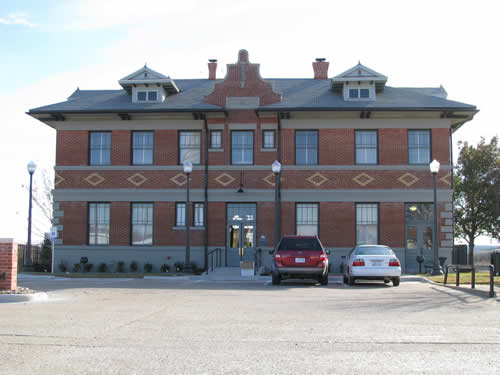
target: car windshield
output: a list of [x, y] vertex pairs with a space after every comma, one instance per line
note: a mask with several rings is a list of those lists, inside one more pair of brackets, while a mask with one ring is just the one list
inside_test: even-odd
[[362, 247], [364, 248], [359, 248], [355, 250], [355, 255], [394, 255], [393, 251], [389, 248], [383, 247]]
[[308, 238], [283, 238], [279, 245], [278, 250], [294, 250], [309, 251], [307, 250], [314, 251], [322, 251], [321, 246], [317, 238], [310, 237]]

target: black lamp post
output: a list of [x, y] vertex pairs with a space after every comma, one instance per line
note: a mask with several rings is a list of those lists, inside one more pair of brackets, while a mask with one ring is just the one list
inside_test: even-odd
[[440, 270], [439, 258], [438, 249], [438, 239], [437, 232], [438, 228], [437, 205], [437, 175], [439, 171], [440, 164], [437, 160], [433, 160], [429, 165], [430, 171], [433, 176], [434, 203], [433, 204], [433, 230], [432, 234], [433, 252], [433, 266], [432, 275], [440, 275], [441, 271]]
[[186, 208], [185, 220], [186, 228], [186, 244], [185, 261], [183, 269], [184, 273], [192, 273], [191, 263], [190, 258], [190, 195], [189, 197], [190, 191], [190, 184], [189, 186], [190, 179], [190, 175], [192, 171], [193, 167], [192, 162], [186, 159], [183, 164], [184, 173], [186, 174], [187, 189]]
[[272, 171], [275, 176], [275, 224], [274, 243], [274, 247], [277, 246], [280, 239], [280, 204], [279, 199], [280, 179], [281, 163], [276, 160], [272, 164]]
[[31, 255], [31, 238], [32, 216], [32, 183], [33, 175], [36, 169], [36, 164], [34, 161], [30, 161], [27, 165], [27, 168], [30, 176], [29, 195], [29, 205], [28, 228], [28, 236], [26, 248], [25, 247], [24, 266], [25, 270], [32, 266]]

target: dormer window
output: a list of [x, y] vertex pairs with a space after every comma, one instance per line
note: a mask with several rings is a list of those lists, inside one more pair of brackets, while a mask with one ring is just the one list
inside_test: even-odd
[[137, 91], [137, 101], [140, 102], [157, 102], [158, 100], [158, 92], [155, 90], [149, 91], [143, 90], [145, 91]]
[[344, 100], [349, 101], [376, 101], [376, 93], [383, 91], [387, 78], [387, 77], [368, 68], [358, 63], [359, 64], [332, 79], [332, 90], [343, 93]]

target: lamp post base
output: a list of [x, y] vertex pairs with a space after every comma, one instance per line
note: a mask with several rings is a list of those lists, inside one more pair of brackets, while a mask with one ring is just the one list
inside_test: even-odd
[[183, 269], [183, 273], [188, 274], [192, 274], [193, 272], [192, 265], [190, 264], [184, 264]]
[[435, 265], [434, 264], [432, 271], [432, 276], [437, 276], [443, 274], [440, 267]]

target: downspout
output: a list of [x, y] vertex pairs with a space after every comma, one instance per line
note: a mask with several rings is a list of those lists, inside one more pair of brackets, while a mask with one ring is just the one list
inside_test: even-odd
[[208, 211], [208, 158], [209, 136], [208, 127], [207, 123], [206, 114], [203, 114], [204, 125], [205, 135], [205, 144], [204, 157], [205, 161], [204, 182], [204, 226], [205, 230], [204, 231], [204, 268], [208, 273]]
[[[278, 237], [281, 237], [281, 186], [280, 181], [281, 183], [281, 174], [282, 172], [280, 171], [277, 176], [277, 180], [278, 181], [274, 182], [278, 184], [278, 200], [277, 198], [278, 206], [278, 214], [279, 212], [277, 226], [279, 228], [279, 232], [280, 236]], [[281, 115], [282, 114], [278, 113], [278, 117], [277, 140], [278, 141], [277, 146], [277, 159], [281, 164]], [[274, 239], [277, 244], [280, 238], [279, 239]]]
[[[454, 172], [453, 149], [453, 126], [450, 126], [450, 155], [451, 173], [451, 177], [452, 199], [452, 258], [455, 250], [454, 241], [455, 243], [455, 220], [454, 216], [455, 208], [455, 195]], [[458, 127], [465, 123], [465, 121], [457, 124], [456, 127]], [[450, 263], [451, 264], [452, 263], [452, 259], [451, 258]]]

